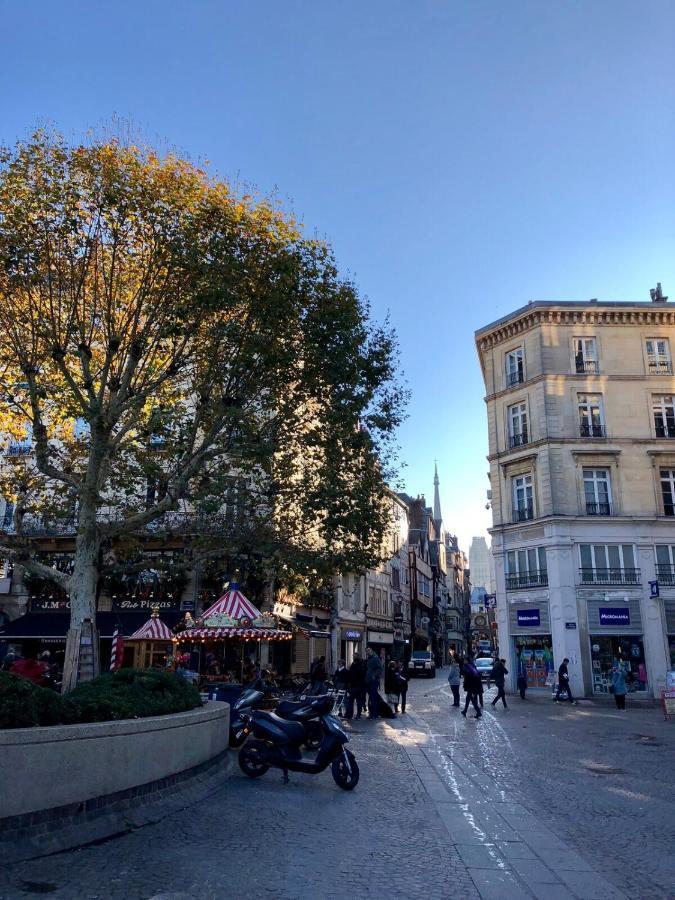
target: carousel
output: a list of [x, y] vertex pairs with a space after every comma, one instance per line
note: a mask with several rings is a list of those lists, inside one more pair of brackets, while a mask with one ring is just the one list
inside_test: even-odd
[[159, 617], [159, 607], [153, 607], [150, 619], [126, 640], [126, 644], [133, 647], [134, 653], [133, 667], [139, 668], [165, 667], [167, 658], [171, 655], [171, 650], [174, 634], [169, 628]]
[[[188, 644], [199, 651], [199, 667], [208, 677], [229, 672], [243, 680], [245, 665], [254, 651], [257, 662], [260, 658], [260, 642], [292, 640], [292, 632], [277, 628], [275, 616], [262, 613], [246, 598], [237, 585], [231, 584], [223, 596], [207, 609], [195, 624], [172, 636], [177, 654], [180, 646]], [[209, 645], [220, 646], [220, 659], [212, 651], [204, 656], [204, 651], [209, 649]], [[220, 672], [208, 671], [218, 666]]]

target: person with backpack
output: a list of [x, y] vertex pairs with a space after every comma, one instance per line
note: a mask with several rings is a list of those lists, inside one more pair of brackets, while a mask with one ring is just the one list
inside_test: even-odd
[[508, 709], [505, 693], [505, 676], [509, 673], [506, 668], [504, 659], [497, 659], [491, 671], [491, 677], [494, 682], [498, 692], [492, 703], [493, 708], [499, 699], [501, 699], [505, 710]]
[[473, 706], [476, 713], [475, 718], [480, 718], [482, 713], [479, 707], [479, 690], [482, 694], [482, 687], [481, 678], [479, 673], [473, 662], [473, 657], [469, 653], [463, 667], [464, 687], [466, 696], [464, 709], [460, 712], [465, 718], [470, 702]]
[[397, 715], [400, 696], [400, 685], [397, 672], [397, 663], [393, 660], [388, 663], [385, 673], [385, 692], [387, 701], [392, 708]]
[[366, 688], [365, 684], [366, 666], [365, 662], [361, 657], [358, 651], [356, 651], [352, 662], [349, 668], [349, 688], [347, 700], [346, 718], [351, 719], [354, 713], [354, 702], [357, 710], [356, 718], [360, 720], [365, 704], [365, 700]]
[[460, 694], [461, 670], [459, 658], [453, 652], [450, 658], [448, 680], [453, 696], [453, 707], [460, 707]]

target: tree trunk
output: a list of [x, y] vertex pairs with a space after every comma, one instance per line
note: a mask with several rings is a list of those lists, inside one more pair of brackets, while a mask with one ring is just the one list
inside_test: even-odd
[[96, 604], [101, 540], [96, 521], [96, 504], [90, 504], [88, 508], [83, 504], [80, 508], [74, 563], [69, 589], [71, 612], [70, 628], [67, 637], [62, 686], [62, 691], [66, 692], [75, 687], [78, 682], [88, 680], [99, 675], [98, 631], [96, 625]]

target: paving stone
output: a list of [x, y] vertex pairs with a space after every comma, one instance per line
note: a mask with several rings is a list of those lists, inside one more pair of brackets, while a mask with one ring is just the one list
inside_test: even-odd
[[469, 869], [474, 884], [483, 900], [531, 900], [532, 895], [512, 874], [503, 871], [480, 869]]
[[536, 859], [534, 852], [528, 845], [521, 841], [497, 841], [496, 844], [498, 850], [506, 860], [513, 859]]
[[541, 861], [536, 859], [527, 859], [511, 858], [510, 864], [516, 873], [529, 882], [546, 883], [561, 883], [561, 879]]
[[464, 844], [457, 842], [456, 848], [463, 862], [470, 868], [505, 869], [505, 863], [494, 844], [484, 844], [468, 843]]

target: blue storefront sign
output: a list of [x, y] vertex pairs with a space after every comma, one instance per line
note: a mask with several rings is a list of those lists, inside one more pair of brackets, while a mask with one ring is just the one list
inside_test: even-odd
[[518, 626], [540, 626], [540, 613], [539, 609], [534, 609], [520, 610], [517, 610], [517, 622]]
[[630, 611], [626, 608], [615, 608], [605, 607], [599, 609], [599, 621], [600, 625], [613, 626], [622, 625], [630, 625]]

